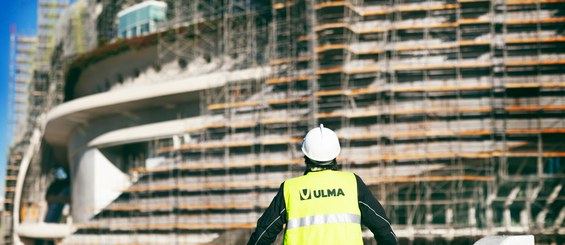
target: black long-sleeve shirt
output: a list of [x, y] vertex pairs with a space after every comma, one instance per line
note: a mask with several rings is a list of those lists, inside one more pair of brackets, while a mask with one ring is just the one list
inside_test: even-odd
[[[390, 220], [388, 219], [382, 206], [375, 198], [360, 177], [355, 175], [357, 183], [358, 199], [358, 203], [361, 214], [361, 223], [371, 230], [378, 244], [379, 245], [397, 245], [397, 238], [391, 227]], [[284, 198], [284, 181], [280, 186], [278, 192], [265, 212], [258, 220], [256, 229], [251, 236], [248, 245], [271, 244], [274, 242], [277, 236], [282, 230], [284, 225], [287, 221], [286, 206]]]

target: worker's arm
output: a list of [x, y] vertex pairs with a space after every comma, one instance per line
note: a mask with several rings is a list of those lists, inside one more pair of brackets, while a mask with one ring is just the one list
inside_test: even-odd
[[397, 245], [397, 240], [396, 235], [392, 229], [390, 222], [382, 206], [375, 198], [360, 177], [355, 175], [357, 180], [358, 198], [360, 211], [361, 211], [361, 223], [371, 230], [374, 236], [377, 241], [378, 245]]
[[247, 244], [250, 245], [267, 244], [271, 244], [275, 241], [277, 236], [280, 232], [286, 222], [286, 212], [284, 196], [284, 183], [282, 183], [276, 195], [269, 206], [264, 213], [258, 220], [256, 230], [252, 234]]

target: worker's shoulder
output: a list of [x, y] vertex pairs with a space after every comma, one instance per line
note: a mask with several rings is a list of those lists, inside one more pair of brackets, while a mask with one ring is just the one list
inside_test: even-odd
[[351, 177], [353, 178], [357, 175], [352, 172], [344, 171], [339, 171], [335, 170], [337, 171], [330, 171], [329, 174], [338, 175], [338, 176], [347, 177]]
[[352, 172], [344, 171], [332, 171], [335, 172], [337, 174], [339, 174], [349, 176], [356, 176], [356, 174]]
[[293, 177], [288, 179], [283, 182], [283, 184], [286, 184], [287, 185], [294, 182], [299, 181], [304, 178], [308, 176], [307, 175], [303, 175], [301, 176]]

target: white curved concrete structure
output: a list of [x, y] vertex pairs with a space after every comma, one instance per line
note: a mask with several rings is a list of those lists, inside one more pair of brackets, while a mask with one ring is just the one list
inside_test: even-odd
[[47, 115], [44, 126], [44, 139], [55, 148], [55, 154], [60, 161], [67, 162], [67, 150], [65, 146], [68, 144], [69, 136], [78, 125], [87, 124], [94, 119], [112, 115], [124, 114], [145, 108], [150, 107], [173, 105], [177, 103], [198, 100], [198, 91], [208, 88], [218, 87], [223, 85], [230, 81], [244, 80], [249, 79], [259, 79], [270, 75], [270, 69], [263, 67], [252, 68], [252, 69], [229, 72], [222, 72], [186, 78], [179, 78], [169, 81], [143, 86], [134, 86], [127, 88], [87, 96], [64, 103], [51, 110]]
[[[228, 82], [252, 79], [262, 79], [270, 74], [270, 67], [256, 67], [248, 69], [232, 71], [221, 71], [208, 74], [185, 77], [176, 76], [167, 81], [157, 82], [146, 85], [133, 85], [101, 93], [86, 96], [61, 104], [48, 113], [43, 127], [45, 140], [51, 146], [58, 161], [68, 164], [71, 171], [72, 183], [72, 216], [77, 223], [85, 222], [107, 205], [131, 185], [128, 175], [124, 173], [97, 148], [141, 141], [157, 137], [171, 136], [186, 131], [188, 125], [202, 125], [206, 118], [198, 118], [160, 122], [147, 124], [143, 121], [133, 120], [126, 120], [131, 118], [138, 119], [138, 110], [147, 113], [147, 109], [154, 108], [155, 113], [160, 113], [160, 108], [174, 107], [178, 104], [193, 104], [198, 105], [200, 92], [205, 89], [224, 86]], [[148, 119], [152, 116], [140, 116]], [[109, 177], [114, 181], [107, 181]], [[93, 79], [89, 76], [87, 80]]]
[[88, 147], [93, 147], [98, 148], [124, 144], [148, 140], [156, 138], [171, 136], [184, 133], [185, 132], [195, 125], [202, 125], [210, 118], [204, 116], [200, 117], [197, 117], [185, 119], [162, 122], [121, 129], [108, 132], [97, 137], [88, 143]]
[[73, 207], [71, 211], [74, 222], [83, 223], [96, 214], [110, 203], [117, 197], [127, 188], [131, 185], [128, 175], [124, 173], [118, 168], [97, 149], [93, 148], [85, 151], [80, 157], [79, 163], [73, 163], [73, 175], [71, 203]]
[[61, 239], [68, 236], [73, 233], [75, 229], [70, 225], [66, 224], [52, 223], [21, 223], [16, 233], [21, 237], [25, 238], [40, 239], [52, 240], [57, 239]]
[[[14, 213], [13, 217], [20, 217], [20, 209], [22, 196], [23, 186], [26, 179], [25, 178], [29, 167], [33, 157], [37, 152], [39, 150], [41, 133], [36, 129], [33, 133], [30, 141], [30, 145], [21, 162], [20, 169], [18, 173], [14, 201]], [[20, 222], [19, 218], [14, 218], [13, 221], [12, 226], [15, 231], [19, 230]], [[21, 240], [17, 232], [13, 233], [13, 242], [17, 245], [21, 244]]]

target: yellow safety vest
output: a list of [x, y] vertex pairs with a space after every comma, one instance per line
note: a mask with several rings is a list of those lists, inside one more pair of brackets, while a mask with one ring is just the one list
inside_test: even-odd
[[311, 172], [306, 175], [285, 181], [284, 188], [284, 197], [286, 205], [287, 218], [286, 231], [283, 244], [322, 244], [326, 245], [333, 244], [363, 244], [361, 227], [360, 223], [361, 219], [358, 205], [357, 182], [353, 173], [325, 170], [317, 172]]

